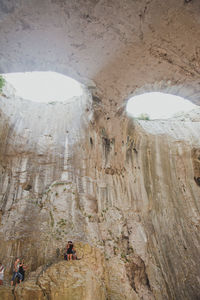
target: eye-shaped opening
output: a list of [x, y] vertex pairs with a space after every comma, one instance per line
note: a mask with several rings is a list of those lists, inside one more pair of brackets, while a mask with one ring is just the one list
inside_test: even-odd
[[129, 99], [127, 103], [126, 110], [129, 115], [135, 118], [144, 120], [167, 119], [179, 116], [194, 109], [199, 107], [188, 100], [187, 100], [179, 96], [158, 92], [153, 92], [149, 93], [145, 93], [140, 95], [134, 96]]
[[60, 102], [64, 102], [74, 97], [80, 97], [83, 93], [83, 86], [77, 81], [71, 78], [59, 73], [53, 72], [27, 72], [23, 73], [9, 73], [1, 75], [2, 87], [8, 83], [13, 89], [15, 96], [19, 97], [24, 99], [42, 103]]

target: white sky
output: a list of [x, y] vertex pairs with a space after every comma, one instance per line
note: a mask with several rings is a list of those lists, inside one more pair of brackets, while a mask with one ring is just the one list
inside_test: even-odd
[[196, 108], [198, 107], [189, 101], [181, 97], [169, 94], [166, 94], [158, 92], [153, 92], [151, 93], [147, 93], [133, 97], [129, 100], [127, 104], [126, 109], [129, 114], [134, 117], [140, 117], [138, 116], [144, 113], [145, 113], [149, 115], [150, 119], [166, 119], [171, 117], [180, 112], [186, 112]]
[[69, 99], [74, 96], [79, 96], [83, 94], [83, 90], [80, 84], [76, 81], [64, 75], [54, 72], [26, 72], [24, 73], [12, 73], [4, 74], [3, 76], [7, 82], [11, 84], [16, 90], [16, 95], [20, 97], [25, 99], [30, 100], [37, 102], [46, 102], [44, 103], [50, 102], [65, 101]]

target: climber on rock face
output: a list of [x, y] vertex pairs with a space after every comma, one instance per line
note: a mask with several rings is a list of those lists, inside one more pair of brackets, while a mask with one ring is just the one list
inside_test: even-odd
[[20, 273], [19, 272], [20, 262], [19, 258], [16, 258], [15, 263], [14, 261], [13, 275], [11, 281], [11, 286], [13, 286], [14, 281], [17, 276], [19, 279], [20, 284], [23, 278], [22, 274]]
[[72, 260], [73, 258], [73, 253], [74, 255], [73, 250], [74, 252], [73, 247], [73, 243], [70, 241], [68, 241], [67, 246], [67, 260]]
[[25, 271], [27, 267], [26, 267], [24, 263], [24, 259], [23, 258], [19, 266], [19, 272], [22, 276], [22, 281], [24, 281], [25, 277]]

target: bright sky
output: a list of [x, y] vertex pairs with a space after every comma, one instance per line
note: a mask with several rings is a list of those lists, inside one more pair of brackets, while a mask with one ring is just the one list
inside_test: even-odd
[[67, 100], [74, 96], [79, 96], [83, 94], [83, 90], [80, 84], [76, 81], [71, 78], [55, 72], [27, 72], [23, 73], [12, 73], [4, 74], [3, 76], [7, 82], [11, 84], [16, 90], [16, 95], [20, 97], [25, 99], [30, 100], [37, 102], [53, 102], [53, 101], [57, 102], [61, 101], [62, 102]]
[[182, 112], [187, 112], [198, 107], [193, 103], [181, 97], [169, 94], [166, 94], [158, 92], [153, 92], [151, 93], [147, 93], [133, 97], [128, 101], [126, 108], [127, 112], [132, 116], [137, 118], [142, 114], [147, 114], [152, 119], [166, 119], [172, 117], [176, 114]]

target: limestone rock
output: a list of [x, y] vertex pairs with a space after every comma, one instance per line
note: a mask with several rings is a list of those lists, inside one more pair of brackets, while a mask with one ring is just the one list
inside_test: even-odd
[[184, 96], [197, 103], [199, 102], [199, 89], [198, 85], [199, 79], [200, 54], [199, 27], [199, 1], [170, 0], [166, 1], [155, 0], [150, 2], [145, 0], [136, 1], [128, 0], [123, 1], [119, 0], [112, 1], [108, 5], [106, 0], [79, 0], [75, 3], [67, 1], [55, 0], [47, 0], [31, 2], [10, 0], [1, 0], [0, 11], [0, 17], [3, 24], [0, 29], [1, 56], [0, 67], [1, 72], [46, 71], [51, 70], [66, 74], [91, 86], [91, 80], [95, 82], [102, 96], [102, 100], [105, 105], [104, 109], [109, 113], [118, 105], [121, 106], [130, 95], [154, 90], [170, 92]]
[[[92, 106], [90, 95], [86, 93], [81, 99], [76, 101], [74, 105], [56, 104], [54, 108], [47, 104], [43, 106], [28, 103], [24, 100], [9, 98], [2, 98], [0, 104], [1, 109], [0, 130], [2, 144], [0, 148], [1, 186], [1, 211], [0, 242], [1, 259], [6, 267], [5, 278], [10, 281], [12, 266], [15, 256], [24, 257], [28, 263], [27, 280], [15, 289], [15, 299], [29, 299], [37, 296], [43, 299], [44, 295], [57, 299], [61, 297], [70, 297], [90, 299], [94, 294], [97, 298], [115, 300], [128, 299], [186, 299], [199, 297], [199, 269], [197, 264], [199, 247], [198, 233], [199, 223], [199, 187], [197, 183], [199, 175], [199, 122], [172, 120], [168, 122], [135, 121], [122, 114], [120, 120], [117, 115], [107, 122], [105, 115], [101, 110], [101, 103]], [[77, 246], [81, 260], [67, 263], [58, 261], [62, 256], [64, 246], [67, 240], [73, 240]], [[51, 124], [47, 126], [49, 116], [53, 118]], [[40, 118], [42, 108], [45, 117]], [[84, 242], [85, 246], [81, 246], [80, 242]]]
[[73, 300], [86, 299], [91, 300], [89, 299], [106, 300], [106, 282], [104, 276], [104, 259], [101, 253], [97, 250], [86, 245], [77, 245], [77, 250], [79, 255], [83, 255], [82, 259], [74, 261], [61, 261], [53, 264], [44, 271], [40, 273], [34, 284], [31, 279], [18, 286], [15, 290], [15, 299], [50, 299], [54, 300], [65, 299]]
[[0, 286], [0, 300], [10, 300], [14, 299], [13, 293], [11, 288], [7, 286]]
[[[44, 0], [33, 5], [27, 1], [0, 1], [1, 18], [5, 21], [1, 27], [1, 53], [0, 68], [5, 72], [16, 70], [56, 69], [77, 78], [79, 64], [82, 68], [80, 77], [90, 77], [97, 85], [97, 91], [90, 81], [93, 97], [87, 89], [82, 97], [74, 99], [69, 103], [38, 104], [14, 97], [13, 93], [0, 95], [0, 259], [6, 267], [5, 280], [10, 281], [13, 263], [16, 256], [24, 257], [29, 266], [26, 281], [16, 288], [13, 295], [11, 289], [6, 286], [0, 287], [1, 297], [8, 299], [58, 299], [98, 299], [121, 300], [127, 299], [186, 300], [200, 298], [200, 272], [199, 268], [200, 246], [199, 232], [200, 226], [200, 191], [199, 182], [200, 174], [199, 153], [200, 145], [199, 134], [200, 130], [199, 113], [167, 121], [135, 121], [127, 116], [124, 109], [126, 96], [147, 91], [165, 91], [185, 96], [195, 102], [199, 102], [199, 1], [131, 1], [114, 1], [110, 7], [106, 1], [56, 1]], [[77, 246], [81, 260], [68, 263], [60, 260], [66, 240], [73, 240]], [[22, 36], [25, 43], [18, 42]]]

